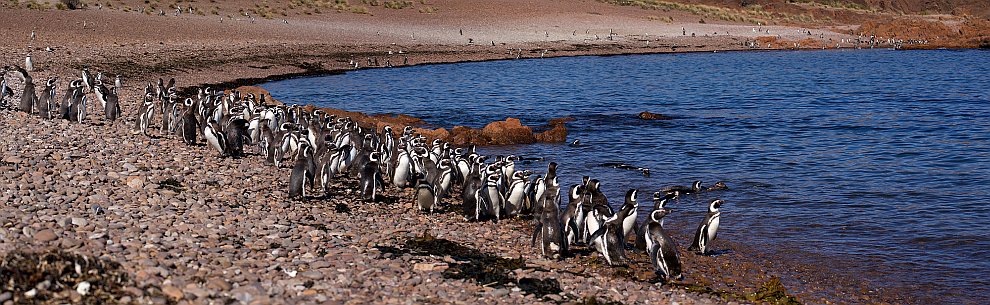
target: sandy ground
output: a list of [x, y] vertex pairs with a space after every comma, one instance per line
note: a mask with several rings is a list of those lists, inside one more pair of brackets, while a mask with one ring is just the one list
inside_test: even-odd
[[[219, 14], [149, 15], [112, 8], [67, 11], [0, 8], [0, 63], [23, 65], [26, 53], [33, 55], [36, 84], [58, 75], [62, 89], [85, 66], [110, 76], [121, 75], [125, 85], [121, 96], [125, 117], [117, 122], [96, 121], [79, 125], [6, 111], [0, 116], [3, 186], [4, 218], [0, 252], [59, 248], [116, 261], [134, 279], [131, 300], [161, 302], [181, 300], [194, 303], [233, 300], [246, 303], [347, 302], [419, 303], [424, 302], [567, 302], [589, 297], [639, 304], [651, 300], [697, 304], [746, 301], [737, 297], [750, 294], [775, 275], [789, 276], [794, 266], [778, 266], [740, 251], [717, 257], [684, 258], [700, 275], [674, 289], [650, 283], [646, 263], [623, 271], [602, 267], [600, 258], [588, 252], [560, 263], [540, 258], [527, 246], [528, 222], [520, 220], [493, 225], [484, 223], [463, 224], [463, 218], [452, 213], [424, 216], [412, 212], [410, 191], [389, 190], [396, 206], [359, 204], [350, 190], [354, 181], [342, 180], [335, 198], [298, 203], [283, 198], [288, 169], [271, 170], [256, 159], [217, 160], [206, 146], [186, 147], [175, 138], [134, 136], [130, 132], [143, 83], [175, 76], [180, 87], [192, 88], [212, 84], [224, 87], [270, 79], [353, 69], [404, 65], [555, 56], [731, 50], [752, 50], [748, 43], [762, 38], [759, 49], [797, 48], [821, 48], [821, 44], [853, 48], [852, 36], [816, 29], [731, 23], [699, 23], [696, 15], [607, 5], [592, 1], [435, 1], [400, 10], [369, 6], [371, 15], [299, 8], [271, 19], [242, 15], [238, 9], [255, 5], [249, 1], [224, 1], [217, 5]], [[446, 266], [459, 263], [447, 257], [384, 253], [381, 247], [399, 247], [428, 229], [438, 230], [430, 233], [497, 257], [522, 257], [529, 267], [512, 271], [515, 278], [556, 278], [567, 292], [550, 296], [446, 278], [441, 273]], [[787, 291], [807, 302], [869, 303], [897, 300], [856, 282], [830, 276], [810, 276], [805, 285]], [[167, 178], [178, 178], [186, 191], [180, 193], [159, 184]], [[107, 214], [91, 214], [93, 204], [101, 206]], [[7, 128], [20, 124], [34, 127], [13, 131]], [[418, 11], [424, 6], [437, 9], [432, 14]], [[424, 289], [422, 283], [436, 284], [438, 289]], [[340, 213], [341, 204], [354, 212]], [[16, 78], [7, 75], [16, 91]], [[369, 58], [380, 64], [368, 67]]]

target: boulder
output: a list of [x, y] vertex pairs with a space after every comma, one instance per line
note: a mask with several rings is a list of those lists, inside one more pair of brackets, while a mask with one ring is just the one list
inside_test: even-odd
[[495, 145], [524, 144], [535, 143], [536, 139], [531, 128], [526, 126], [522, 125], [520, 120], [515, 118], [508, 118], [504, 121], [498, 121], [490, 123], [482, 129], [482, 135], [486, 137], [490, 140], [490, 144]]

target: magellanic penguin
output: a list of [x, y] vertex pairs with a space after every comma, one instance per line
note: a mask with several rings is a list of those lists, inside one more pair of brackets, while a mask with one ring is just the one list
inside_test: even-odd
[[480, 165], [474, 164], [468, 173], [463, 184], [462, 195], [462, 206], [464, 213], [469, 220], [480, 220], [478, 209], [480, 203], [477, 195], [485, 183], [476, 168]]
[[408, 187], [408, 180], [411, 174], [412, 168], [412, 160], [409, 154], [406, 150], [401, 150], [398, 155], [393, 177], [392, 184], [398, 188], [402, 189]]
[[360, 185], [363, 199], [372, 202], [377, 201], [379, 195], [384, 187], [384, 183], [380, 169], [379, 162], [379, 152], [372, 152], [369, 156], [369, 161], [362, 168], [359, 174]]
[[53, 116], [53, 104], [55, 104], [55, 98], [57, 94], [57, 77], [51, 77], [46, 83], [46, 85], [41, 93], [41, 95], [37, 101], [36, 107], [38, 110], [39, 116], [46, 119], [51, 119]]
[[308, 175], [309, 164], [311, 160], [309, 160], [312, 156], [308, 145], [305, 141], [300, 143], [299, 151], [290, 175], [288, 194], [290, 198], [301, 198], [306, 196], [306, 188], [305, 186]]
[[197, 142], [197, 137], [199, 125], [197, 118], [193, 100], [191, 98], [187, 98], [184, 102], [185, 108], [183, 109], [183, 113], [180, 119], [180, 125], [179, 131], [182, 141], [188, 145], [195, 145]]
[[652, 212], [647, 223], [647, 228], [645, 234], [646, 246], [647, 252], [658, 275], [663, 279], [667, 279], [682, 280], [681, 265], [678, 256], [676, 245], [669, 235], [666, 234], [662, 225], [663, 217], [670, 213], [670, 209], [659, 209]]
[[33, 79], [26, 70], [21, 67], [14, 65], [15, 72], [19, 73], [24, 83], [21, 97], [20, 102], [18, 109], [21, 111], [28, 113], [32, 113], [32, 109], [36, 103], [35, 102], [37, 99], [35, 88], [35, 84], [33, 83]]
[[583, 201], [584, 185], [574, 185], [570, 188], [569, 195], [569, 203], [564, 213], [561, 218], [564, 223], [564, 228], [565, 236], [569, 245], [584, 245], [585, 214]]
[[481, 190], [481, 198], [482, 200], [480, 204], [483, 215], [497, 219], [503, 218], [502, 212], [504, 199], [501, 193], [498, 189], [498, 182], [500, 178], [497, 173], [495, 173], [488, 175], [485, 185]]
[[690, 251], [694, 251], [698, 254], [703, 255], [707, 254], [712, 244], [716, 238], [720, 220], [720, 207], [724, 202], [723, 200], [715, 199], [710, 203], [706, 217], [699, 225], [694, 238], [692, 244], [688, 249]]
[[107, 120], [113, 121], [120, 117], [122, 113], [119, 101], [118, 89], [116, 87], [110, 88], [105, 98], [106, 99], [106, 103], [104, 108]]
[[204, 127], [204, 132], [207, 142], [217, 150], [218, 150], [220, 157], [225, 157], [227, 152], [226, 147], [226, 137], [221, 128], [219, 124], [215, 121], [211, 119]]
[[662, 192], [675, 195], [678, 197], [685, 195], [694, 194], [699, 192], [703, 189], [702, 185], [702, 181], [695, 181], [691, 187], [681, 186], [672, 186], [666, 187], [661, 189]]
[[507, 195], [505, 199], [505, 205], [508, 216], [514, 216], [520, 213], [523, 207], [523, 204], [526, 196], [525, 191], [526, 184], [528, 183], [528, 173], [523, 171], [516, 172], [513, 172], [512, 180], [507, 190]]
[[634, 189], [629, 189], [625, 196], [625, 200], [623, 205], [617, 213], [622, 219], [622, 231], [623, 240], [625, 240], [635, 227], [636, 220], [638, 216], [638, 202], [637, 198], [638, 190]]
[[594, 244], [595, 248], [602, 254], [610, 266], [619, 266], [626, 265], [626, 259], [624, 250], [625, 246], [625, 240], [622, 229], [623, 221], [620, 214], [615, 214], [605, 220], [597, 230], [589, 238], [590, 242]]
[[136, 131], [146, 136], [148, 136], [147, 132], [154, 113], [154, 105], [155, 107], [154, 95], [149, 93], [145, 95], [143, 103], [138, 113], [139, 116], [137, 121]]
[[[672, 194], [667, 194], [658, 191], [653, 194], [653, 198], [654, 204], [651, 211], [646, 215], [652, 215], [652, 212], [661, 209], [665, 209], [670, 200], [674, 199], [676, 195]], [[647, 251], [645, 237], [649, 222], [648, 219], [637, 227], [635, 242], [634, 246], [637, 249]], [[663, 225], [663, 218], [660, 219], [660, 224]]]
[[235, 159], [243, 156], [244, 152], [244, 141], [248, 139], [247, 127], [248, 121], [239, 117], [232, 117], [227, 123], [223, 130], [225, 134], [225, 154]]
[[424, 174], [417, 174], [416, 191], [416, 200], [419, 211], [432, 214], [439, 200], [438, 196], [436, 194], [436, 188], [426, 179]]
[[[565, 239], [559, 211], [560, 195], [558, 186], [549, 186], [538, 201], [538, 206], [543, 211], [539, 213], [539, 217], [535, 223], [534, 231], [531, 245], [538, 248], [544, 257], [560, 259], [567, 255], [568, 251], [568, 244]], [[539, 245], [536, 244], [539, 240]]]

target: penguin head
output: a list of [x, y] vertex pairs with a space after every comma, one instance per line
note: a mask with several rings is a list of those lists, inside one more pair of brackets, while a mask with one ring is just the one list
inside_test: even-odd
[[655, 207], [660, 208], [665, 208], [668, 202], [672, 199], [676, 197], [676, 195], [671, 193], [665, 193], [658, 191], [653, 194], [653, 198], [655, 206]]
[[550, 162], [548, 166], [548, 174], [552, 174], [556, 175], [556, 171], [558, 164], [555, 162]]
[[588, 185], [590, 180], [590, 176], [583, 176], [582, 179], [582, 185], [586, 186]]
[[695, 180], [693, 184], [692, 185], [692, 189], [696, 190], [700, 190], [702, 187], [702, 181], [698, 180], [696, 182]]
[[573, 201], [578, 200], [583, 189], [583, 186], [579, 185], [573, 185], [570, 189], [570, 193], [569, 191], [570, 196], [570, 200]]
[[672, 210], [664, 208], [660, 208], [662, 209], [657, 209], [653, 211], [650, 215], [650, 220], [654, 222], [660, 223], [661, 221], [664, 217], [672, 212]]
[[714, 199], [710, 204], [709, 208], [709, 212], [714, 213], [719, 212], [720, 205], [721, 206], [724, 202], [724, 201], [720, 199]]
[[588, 191], [595, 192], [599, 191], [600, 181], [596, 179], [591, 179], [588, 183], [588, 188], [587, 186]]
[[636, 189], [631, 189], [627, 191], [625, 201], [626, 199], [626, 203], [631, 203], [635, 204], [636, 201], [637, 203], [638, 190]]

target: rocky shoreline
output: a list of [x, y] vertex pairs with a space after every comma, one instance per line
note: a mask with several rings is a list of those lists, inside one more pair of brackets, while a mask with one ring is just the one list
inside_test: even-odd
[[[102, 111], [91, 111], [92, 120], [82, 124], [49, 119], [10, 110], [0, 110], [0, 203], [0, 256], [4, 256], [2, 272], [36, 272], [38, 277], [15, 278], [34, 282], [0, 285], [0, 303], [214, 303], [278, 304], [447, 303], [470, 304], [529, 303], [565, 304], [640, 303], [714, 304], [789, 299], [774, 275], [791, 266], [771, 268], [764, 258], [747, 257], [745, 250], [714, 257], [683, 256], [691, 275], [679, 285], [657, 285], [645, 255], [631, 254], [635, 264], [627, 268], [607, 268], [597, 254], [585, 251], [563, 261], [542, 259], [528, 244], [532, 227], [528, 218], [489, 223], [466, 222], [448, 198], [437, 214], [423, 215], [414, 210], [413, 192], [386, 188], [383, 203], [360, 202], [355, 179], [339, 179], [328, 199], [291, 200], [286, 191], [290, 169], [267, 166], [253, 149], [242, 159], [218, 159], [214, 150], [203, 142], [189, 147], [175, 137], [133, 135], [133, 129], [144, 83], [175, 77], [184, 97], [204, 86], [229, 89], [273, 79], [352, 71], [351, 61], [372, 58], [411, 65], [540, 57], [746, 50], [750, 38], [733, 36], [680, 37], [681, 27], [672, 36], [640, 35], [636, 26], [609, 41], [516, 40], [489, 47], [485, 44], [435, 43], [396, 38], [345, 37], [341, 43], [305, 36], [273, 39], [284, 32], [247, 28], [225, 29], [207, 17], [178, 25], [140, 16], [133, 19], [154, 25], [153, 34], [166, 25], [183, 37], [160, 42], [138, 34], [105, 47], [89, 43], [104, 33], [60, 35], [59, 28], [76, 28], [81, 18], [121, 36], [130, 28], [131, 15], [82, 11], [65, 20], [50, 12], [6, 11], [20, 18], [50, 22], [39, 30], [39, 43], [33, 45], [36, 84], [52, 76], [61, 76], [60, 91], [84, 67], [124, 76], [121, 98], [124, 117], [114, 123], [102, 120]], [[822, 294], [834, 278], [789, 292], [806, 302], [872, 302], [876, 293], [860, 288]], [[54, 260], [53, 266], [74, 267], [78, 261], [100, 261], [78, 273], [93, 271], [120, 278], [118, 286], [98, 286], [99, 278], [78, 276], [75, 270], [30, 269], [26, 261]], [[30, 26], [24, 24], [0, 57], [4, 63], [22, 63]], [[196, 40], [199, 28], [235, 36], [224, 43]], [[71, 37], [53, 52], [44, 52], [45, 39]], [[785, 36], [773, 49], [790, 49], [788, 42], [799, 38]], [[476, 272], [471, 265], [490, 266], [488, 272]], [[573, 35], [570, 28], [555, 34], [565, 37]], [[851, 36], [827, 33], [836, 40]], [[746, 249], [728, 241], [729, 248]]]

